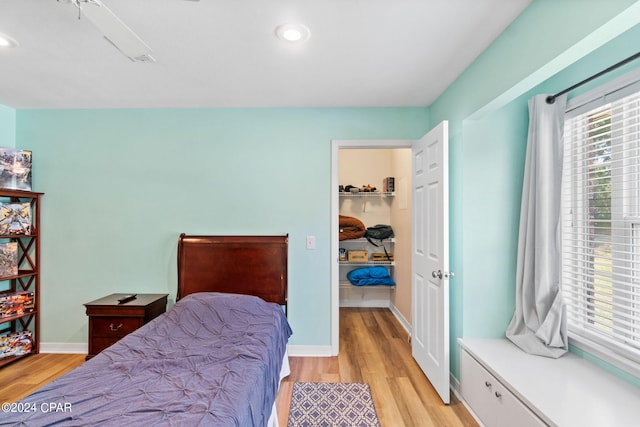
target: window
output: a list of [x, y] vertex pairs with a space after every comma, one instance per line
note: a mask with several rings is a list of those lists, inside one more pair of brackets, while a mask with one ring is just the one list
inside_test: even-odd
[[605, 88], [606, 92], [590, 96], [592, 100], [581, 105], [570, 104], [565, 120], [562, 204], [562, 288], [567, 310], [570, 337], [580, 343], [596, 347], [618, 359], [640, 364], [640, 85], [637, 76], [630, 83], [628, 78], [613, 90]]

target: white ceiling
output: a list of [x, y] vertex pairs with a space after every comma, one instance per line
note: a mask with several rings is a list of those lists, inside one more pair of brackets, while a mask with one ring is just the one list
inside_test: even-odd
[[[78, 19], [78, 9], [68, 0], [1, 0], [0, 5], [0, 32], [12, 36], [21, 44], [18, 48], [0, 50], [0, 104], [17, 109], [45, 108], [218, 107], [342, 107], [365, 106], [428, 106], [518, 16], [532, 0], [146, 0], [102, 0], [116, 15], [152, 48], [156, 63], [132, 62], [109, 43], [87, 18]], [[311, 31], [311, 38], [302, 45], [292, 45], [275, 38], [274, 27], [285, 22], [305, 24]]]

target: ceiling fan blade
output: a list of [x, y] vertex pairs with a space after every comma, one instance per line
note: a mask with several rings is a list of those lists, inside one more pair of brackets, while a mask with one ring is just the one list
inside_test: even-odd
[[156, 62], [151, 55], [152, 51], [150, 47], [120, 19], [102, 2], [98, 0], [91, 0], [82, 4], [80, 11], [98, 30], [102, 32], [103, 36], [123, 54], [133, 61], [152, 62]]

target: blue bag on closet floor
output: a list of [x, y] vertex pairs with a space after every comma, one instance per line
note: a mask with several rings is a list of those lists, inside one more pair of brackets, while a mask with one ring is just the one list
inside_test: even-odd
[[351, 283], [356, 286], [373, 286], [378, 285], [395, 286], [395, 282], [390, 276], [387, 268], [380, 266], [376, 266], [372, 267], [365, 267], [352, 270], [347, 273], [347, 277]]

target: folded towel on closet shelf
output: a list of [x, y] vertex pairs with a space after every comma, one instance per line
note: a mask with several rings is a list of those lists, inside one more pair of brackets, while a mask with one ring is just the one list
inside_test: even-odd
[[339, 215], [339, 240], [342, 241], [342, 240], [355, 239], [363, 237], [366, 231], [366, 227], [360, 220], [354, 217]]
[[369, 286], [380, 285], [395, 286], [395, 282], [390, 276], [387, 268], [380, 266], [376, 266], [372, 267], [365, 267], [352, 270], [347, 273], [347, 277], [351, 283], [356, 286]]

